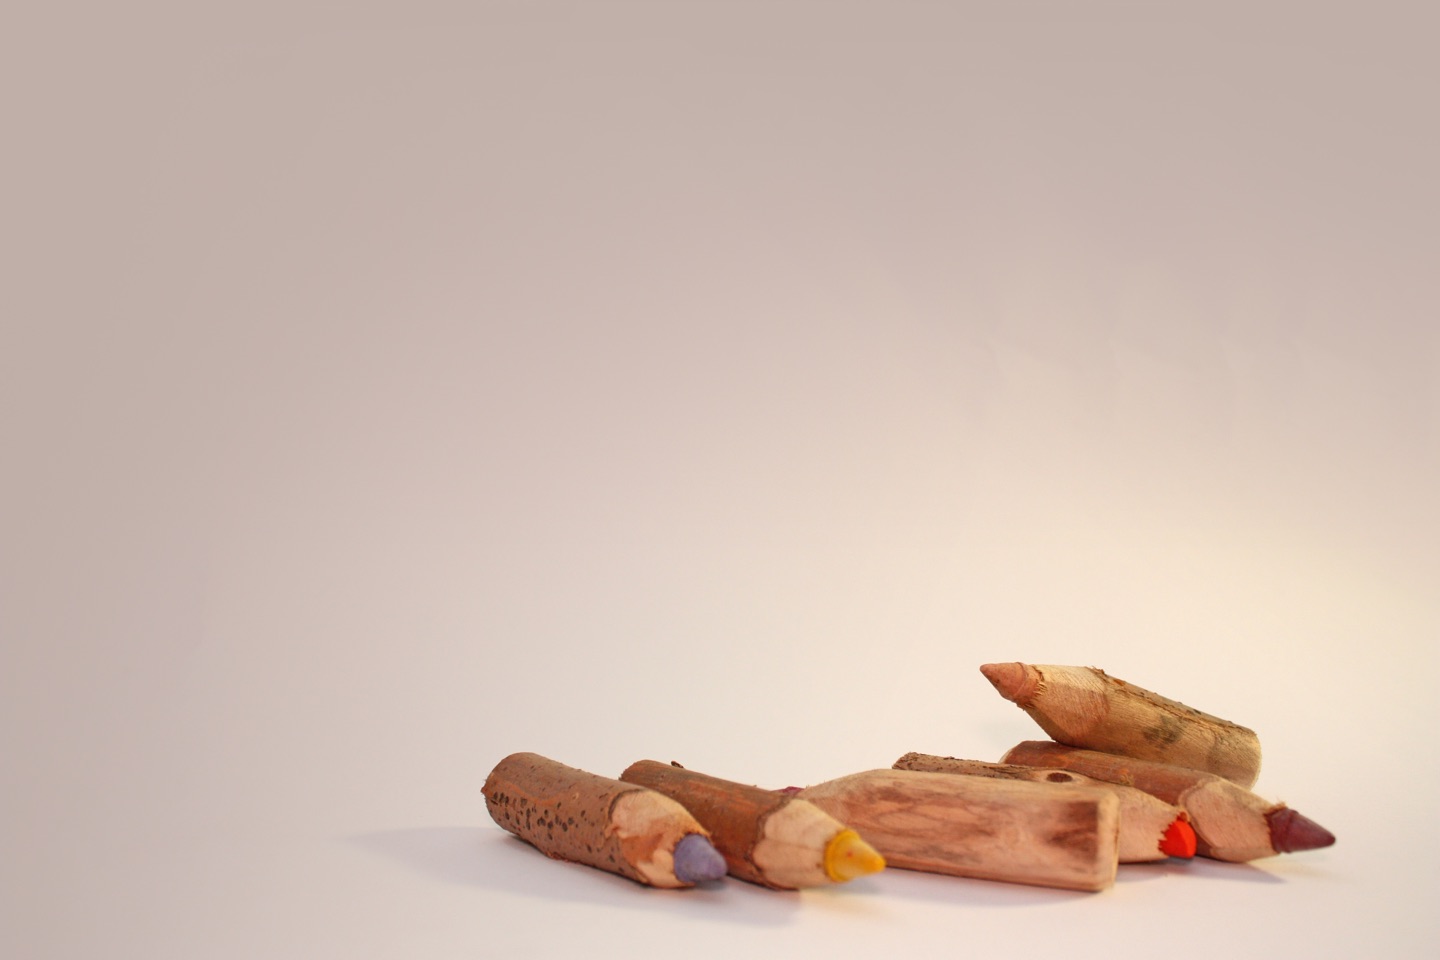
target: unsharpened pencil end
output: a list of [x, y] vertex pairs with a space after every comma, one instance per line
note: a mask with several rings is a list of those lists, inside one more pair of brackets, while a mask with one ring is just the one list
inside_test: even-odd
[[1177, 817], [1166, 830], [1159, 844], [1160, 851], [1168, 856], [1189, 859], [1195, 857], [1197, 850], [1197, 837], [1195, 831], [1186, 820]]
[[1022, 662], [984, 664], [979, 668], [986, 678], [1005, 699], [1023, 705], [1033, 692], [1034, 683], [1031, 677], [1032, 671]]
[[884, 858], [853, 829], [845, 829], [836, 834], [825, 847], [824, 866], [826, 875], [835, 882], [844, 882], [883, 870], [885, 866]]
[[1336, 839], [1334, 834], [1307, 817], [1287, 807], [1281, 807], [1265, 815], [1270, 827], [1272, 847], [1279, 853], [1289, 853], [1321, 848], [1333, 845]]
[[673, 855], [673, 868], [676, 878], [683, 883], [693, 884], [717, 880], [724, 876], [727, 871], [725, 860], [706, 837], [696, 832], [683, 837], [676, 845]]

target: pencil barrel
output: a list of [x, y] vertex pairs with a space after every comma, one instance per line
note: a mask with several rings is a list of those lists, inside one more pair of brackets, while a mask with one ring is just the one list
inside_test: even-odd
[[1053, 740], [1068, 745], [1212, 772], [1249, 789], [1257, 780], [1261, 762], [1260, 740], [1252, 729], [1203, 712], [1090, 667], [1016, 664], [989, 664], [981, 669], [1001, 693], [1025, 710]]
[[872, 770], [802, 789], [799, 795], [862, 833], [891, 866], [968, 877], [1087, 891], [1103, 890], [1114, 882], [1118, 860], [1118, 801], [1111, 793], [1093, 788], [902, 770]]
[[[1335, 842], [1333, 834], [1282, 804], [1274, 803], [1225, 778], [1189, 768], [1103, 753], [1044, 741], [1026, 741], [1013, 748], [1002, 758], [1002, 762], [1066, 770], [1101, 780], [1135, 787], [1186, 811], [1196, 835], [1200, 855], [1219, 860], [1244, 862], [1286, 852], [1319, 848]], [[1274, 828], [1278, 822], [1283, 829], [1278, 844]]]
[[1135, 788], [1107, 782], [1069, 771], [1016, 764], [993, 763], [910, 752], [898, 759], [893, 765], [895, 769], [1057, 784], [1070, 784], [1094, 787], [1114, 794], [1119, 802], [1119, 835], [1118, 858], [1121, 863], [1147, 862], [1166, 859], [1168, 855], [1160, 847], [1175, 820], [1188, 816], [1176, 806]]
[[570, 767], [531, 752], [508, 755], [492, 770], [483, 787], [488, 812], [496, 823], [553, 858], [586, 864], [656, 887], [691, 886], [674, 875], [675, 846], [688, 834], [706, 835], [706, 831], [679, 803], [651, 790]]

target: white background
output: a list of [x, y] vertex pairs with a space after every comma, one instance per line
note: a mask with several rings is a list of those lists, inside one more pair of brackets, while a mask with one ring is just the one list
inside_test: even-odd
[[[1422, 957], [1440, 947], [1440, 784], [1433, 755], [1440, 521], [1437, 19], [1430, 5], [1277, 3], [137, 3], [12, 3], [0, 22], [0, 494], [0, 953], [19, 958], [255, 958], [948, 955]], [[1257, 729], [1267, 752], [1258, 792], [1289, 802], [1339, 835], [1336, 847], [1243, 865], [1127, 866], [1113, 890], [1091, 896], [893, 871], [836, 889], [781, 895], [733, 881], [713, 890], [659, 892], [539, 856], [488, 821], [479, 786], [502, 755], [526, 749], [608, 775], [647, 757], [765, 786], [813, 783], [921, 750], [990, 760], [1038, 730], [984, 682], [978, 664], [1009, 659], [1090, 665]]]

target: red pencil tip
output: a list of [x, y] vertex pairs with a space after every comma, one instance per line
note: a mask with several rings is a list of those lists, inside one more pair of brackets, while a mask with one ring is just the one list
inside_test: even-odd
[[1272, 845], [1278, 853], [1287, 853], [1327, 847], [1335, 842], [1335, 836], [1317, 823], [1292, 809], [1283, 806], [1265, 815], [1270, 827]]
[[1005, 699], [1024, 705], [1033, 694], [1038, 677], [1032, 677], [1034, 671], [1022, 662], [984, 664], [979, 668], [986, 678]]
[[1177, 817], [1166, 830], [1159, 844], [1159, 850], [1169, 856], [1188, 859], [1195, 857], [1197, 847], [1197, 838], [1194, 830], [1185, 819]]

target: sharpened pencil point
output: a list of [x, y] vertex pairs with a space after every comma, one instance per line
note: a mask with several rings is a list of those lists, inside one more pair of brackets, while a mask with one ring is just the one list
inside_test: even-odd
[[1176, 818], [1166, 830], [1159, 844], [1159, 849], [1168, 856], [1189, 859], [1195, 857], [1197, 850], [1197, 837], [1195, 831], [1185, 819]]
[[1028, 703], [1033, 694], [1038, 679], [1032, 676], [1034, 671], [1025, 664], [1017, 662], [984, 664], [980, 668], [981, 672], [1004, 698], [1023, 706]]
[[853, 829], [845, 829], [836, 834], [825, 847], [824, 868], [828, 877], [837, 882], [843, 882], [883, 870], [885, 866], [884, 858]]
[[676, 845], [673, 856], [674, 872], [678, 879], [686, 883], [698, 883], [717, 880], [724, 876], [727, 870], [725, 860], [706, 837], [697, 833], [691, 833], [683, 837]]
[[1332, 833], [1317, 823], [1294, 810], [1287, 807], [1282, 807], [1265, 815], [1270, 827], [1271, 843], [1278, 853], [1290, 853], [1326, 847], [1334, 844], [1336, 838]]

